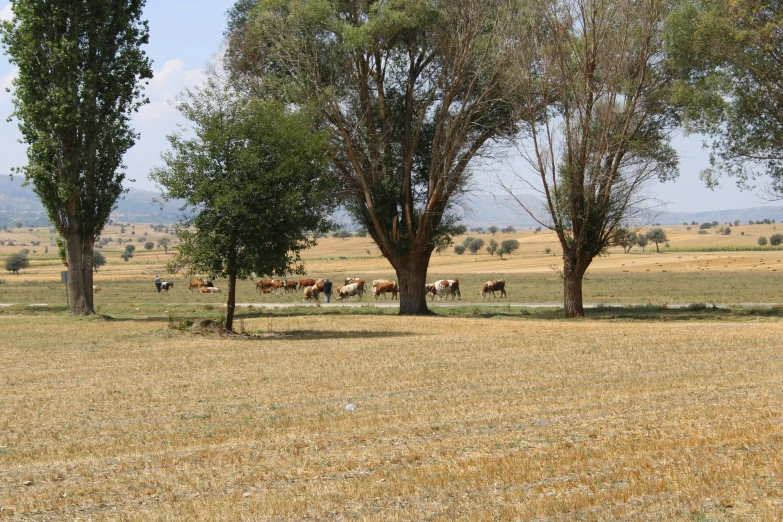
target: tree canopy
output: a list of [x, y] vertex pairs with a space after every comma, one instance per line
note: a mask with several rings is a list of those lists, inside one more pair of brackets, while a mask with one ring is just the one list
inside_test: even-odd
[[313, 233], [329, 231], [330, 224], [325, 217], [331, 208], [331, 181], [327, 175], [326, 134], [317, 131], [313, 115], [303, 109], [295, 110], [279, 102], [252, 100], [233, 91], [212, 77], [203, 88], [187, 92], [177, 107], [192, 126], [193, 137], [176, 134], [169, 136], [170, 150], [163, 154], [163, 166], [154, 170], [150, 177], [165, 189], [165, 198], [184, 200], [189, 213], [180, 223], [178, 233], [181, 242], [175, 259], [168, 267], [173, 271], [185, 268], [189, 274], [209, 274], [211, 278], [224, 277], [229, 279], [227, 329], [232, 329], [236, 280], [264, 274], [305, 273], [299, 251], [314, 244]]
[[282, 96], [291, 103], [315, 103], [333, 153], [333, 171], [339, 178], [346, 206], [397, 271], [401, 289], [400, 314], [428, 313], [424, 292], [427, 268], [432, 251], [444, 242], [441, 238], [453, 235], [457, 217], [453, 203], [467, 188], [473, 164], [495, 140], [510, 138], [516, 132], [514, 112], [501, 83], [507, 53], [500, 52], [508, 43], [504, 25], [509, 20], [507, 2], [479, 0], [408, 0], [355, 2], [314, 0], [262, 0], [256, 3], [242, 0], [235, 5], [228, 57], [233, 80], [257, 96]]
[[736, 177], [741, 187], [752, 188], [760, 175], [768, 179], [767, 193], [774, 199], [783, 199], [783, 69], [780, 50], [783, 46], [783, 6], [779, 0], [684, 0], [667, 20], [667, 51], [670, 61], [682, 77], [677, 90], [679, 104], [683, 105], [687, 130], [707, 134], [712, 138], [710, 167], [701, 174], [710, 187], [716, 185], [721, 175], [727, 173]]

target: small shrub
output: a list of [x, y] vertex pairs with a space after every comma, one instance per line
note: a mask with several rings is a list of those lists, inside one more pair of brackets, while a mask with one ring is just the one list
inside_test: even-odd
[[767, 245], [768, 241], [767, 237], [763, 236], [760, 236], [757, 241], [759, 245], [763, 246]]
[[709, 233], [705, 230], [701, 229], [698, 232], [698, 234], [707, 234]]
[[739, 233], [743, 236], [746, 234], [744, 233], [746, 232], [742, 231]]
[[546, 254], [550, 254], [551, 252], [551, 248], [546, 248], [545, 251]]
[[125, 251], [130, 253], [132, 254], [135, 250], [136, 249], [135, 245], [131, 244], [127, 244], [125, 248]]
[[20, 270], [30, 267], [29, 260], [26, 253], [20, 252], [9, 255], [6, 260], [5, 267], [6, 270], [17, 275]]
[[466, 249], [466, 247], [462, 245], [455, 245], [454, 248], [454, 252], [458, 255], [462, 255], [465, 253]]
[[692, 227], [691, 226], [687, 226], [686, 229], [688, 231], [692, 230]]
[[151, 251], [154, 247], [154, 243], [150, 241], [144, 244], [144, 248], [149, 251], [150, 249]]
[[769, 241], [770, 245], [775, 246], [780, 246], [783, 241], [783, 234], [773, 234], [769, 239]]

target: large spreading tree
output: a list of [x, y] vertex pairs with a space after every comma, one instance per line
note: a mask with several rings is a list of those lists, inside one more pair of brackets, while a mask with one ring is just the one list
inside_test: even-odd
[[176, 134], [169, 136], [171, 150], [163, 154], [164, 165], [154, 170], [150, 177], [164, 188], [166, 199], [184, 199], [186, 212], [178, 229], [179, 242], [176, 258], [168, 265], [171, 271], [185, 269], [190, 274], [209, 274], [212, 278], [223, 277], [228, 279], [226, 329], [232, 331], [236, 297], [236, 282], [259, 274], [304, 273], [299, 251], [314, 244], [313, 236], [329, 231], [330, 224], [326, 217], [332, 209], [332, 182], [328, 172], [327, 140], [325, 134], [316, 130], [316, 120], [306, 108], [295, 109], [279, 102], [247, 99], [211, 76], [203, 87], [186, 93], [177, 108], [192, 126], [188, 135]]
[[141, 82], [152, 77], [150, 62], [140, 47], [148, 42], [148, 26], [141, 18], [145, 0], [11, 0], [13, 19], [2, 24], [2, 41], [11, 62], [18, 67], [19, 75], [13, 82], [15, 112], [27, 151], [28, 163], [22, 170], [46, 209], [49, 217], [65, 241], [71, 301], [70, 314], [84, 315], [93, 313], [93, 246], [123, 190], [124, 168], [121, 159], [138, 137], [130, 127], [130, 116], [144, 103]]
[[783, 199], [783, 2], [776, 0], [685, 0], [667, 21], [667, 45], [670, 58], [680, 71], [682, 80], [678, 90], [679, 102], [684, 104], [687, 127], [692, 131], [703, 133], [711, 137], [711, 166], [701, 174], [709, 185], [715, 185], [722, 174], [734, 175], [743, 188], [754, 188], [756, 178], [768, 178], [767, 194], [774, 199]]
[[475, 161], [488, 151], [493, 142], [515, 134], [514, 115], [502, 84], [503, 72], [508, 67], [508, 23], [512, 18], [513, 2], [490, 0], [240, 0], [230, 14], [228, 64], [234, 82], [248, 92], [262, 96], [279, 95], [292, 104], [314, 103], [330, 140], [334, 172], [338, 177], [346, 206], [368, 232], [397, 273], [401, 290], [400, 313], [405, 315], [428, 314], [424, 288], [431, 254], [439, 245], [448, 243], [456, 221], [455, 202], [468, 187]]
[[[584, 316], [582, 286], [584, 274], [594, 259], [621, 240], [623, 223], [637, 219], [648, 208], [646, 188], [656, 180], [665, 180], [677, 175], [677, 157], [669, 142], [670, 133], [679, 123], [671, 101], [676, 75], [667, 62], [662, 36], [662, 24], [676, 0], [543, 0], [527, 3], [531, 18], [538, 17], [537, 23], [520, 23], [517, 27], [516, 65], [509, 72], [509, 89], [514, 89], [522, 102], [522, 120], [529, 137], [519, 142], [531, 174], [520, 173], [520, 180], [539, 191], [544, 202], [543, 208], [534, 208], [518, 197], [519, 204], [543, 226], [556, 232], [562, 249], [565, 316], [570, 317]], [[505, 186], [512, 197], [520, 187], [509, 181]]]

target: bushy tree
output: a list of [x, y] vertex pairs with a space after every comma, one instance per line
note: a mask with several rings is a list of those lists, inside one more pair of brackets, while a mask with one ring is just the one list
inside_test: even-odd
[[486, 248], [486, 250], [489, 254], [493, 256], [499, 247], [499, 243], [493, 239], [490, 239], [490, 240]]
[[454, 252], [458, 255], [462, 255], [465, 253], [466, 249], [463, 245], [455, 245], [454, 248]]
[[652, 229], [645, 234], [646, 239], [651, 242], [655, 243], [656, 251], [659, 252], [659, 243], [666, 243], [668, 239], [665, 231], [661, 227], [657, 227]]
[[476, 238], [473, 236], [467, 236], [463, 241], [462, 245], [467, 249], [468, 249], [470, 245]]
[[768, 244], [768, 238], [764, 236], [760, 236], [757, 241], [757, 242], [760, 246], [764, 246]]
[[153, 242], [149, 241], [144, 244], [144, 248], [149, 251], [151, 251], [154, 247], [155, 246]]
[[184, 268], [190, 273], [228, 278], [226, 329], [232, 331], [236, 300], [237, 280], [247, 279], [256, 274], [286, 274], [305, 273], [299, 252], [315, 244], [312, 233], [329, 231], [332, 226], [327, 217], [332, 207], [332, 185], [327, 175], [326, 134], [317, 131], [317, 123], [312, 114], [303, 108], [295, 111], [280, 102], [252, 99], [228, 87], [211, 75], [203, 87], [187, 93], [176, 107], [193, 128], [192, 135], [169, 135], [170, 150], [163, 154], [164, 166], [154, 170], [150, 177], [165, 189], [164, 198], [182, 199], [190, 212], [180, 220], [178, 235], [181, 240], [176, 258], [169, 266], [170, 272]]
[[104, 255], [100, 252], [95, 252], [93, 260], [93, 271], [96, 272], [103, 266], [106, 265], [107, 261]]
[[483, 239], [477, 238], [472, 241], [471, 242], [467, 247], [471, 254], [476, 254], [483, 247], [485, 243]]
[[20, 252], [11, 254], [6, 258], [5, 267], [6, 270], [16, 274], [22, 269], [29, 268], [30, 265], [28, 255]]
[[164, 253], [168, 254], [168, 248], [170, 244], [171, 240], [170, 238], [162, 238], [158, 240], [158, 248], [162, 248], [164, 249]]
[[18, 120], [23, 142], [27, 144], [28, 164], [22, 170], [46, 209], [48, 217], [65, 241], [68, 262], [71, 315], [93, 314], [93, 273], [94, 239], [99, 236], [123, 190], [124, 168], [122, 158], [138, 137], [130, 126], [131, 116], [148, 100], [143, 96], [141, 83], [152, 77], [151, 63], [140, 48], [148, 42], [148, 26], [141, 18], [146, 0], [66, 0], [51, 2], [36, 0], [14, 0], [11, 4], [13, 19], [2, 24], [2, 41], [11, 62], [17, 66], [18, 76], [13, 80], [15, 116]]
[[430, 314], [424, 292], [430, 258], [442, 235], [453, 235], [456, 218], [453, 201], [467, 189], [475, 160], [489, 150], [490, 144], [515, 135], [515, 115], [502, 81], [507, 69], [508, 29], [512, 12], [505, 3], [473, 0], [336, 1], [313, 0], [239, 1], [232, 12], [226, 63], [235, 81], [253, 93], [283, 87], [290, 103], [316, 105], [334, 152], [334, 172], [339, 176], [349, 211], [367, 230], [396, 271], [400, 287], [400, 315]]
[[498, 227], [493, 225], [494, 226], [491, 226], [487, 229], [490, 234], [495, 235], [499, 230], [499, 228]]
[[646, 247], [648, 244], [648, 240], [646, 236], [642, 234], [638, 234], [636, 240], [636, 244], [643, 249], [643, 253], [644, 252]]
[[770, 235], [769, 241], [770, 245], [775, 246], [780, 246], [783, 241], [783, 234], [775, 234], [771, 236]]
[[497, 252], [501, 259], [503, 258], [503, 255], [510, 255], [520, 247], [520, 243], [515, 239], [503, 240], [498, 249]]
[[125, 251], [131, 253], [133, 253], [135, 250], [136, 249], [135, 245], [131, 244], [127, 244], [125, 247]]

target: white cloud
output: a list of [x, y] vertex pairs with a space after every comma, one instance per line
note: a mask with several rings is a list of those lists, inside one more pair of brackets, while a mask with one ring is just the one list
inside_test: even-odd
[[153, 76], [145, 90], [145, 94], [150, 99], [150, 103], [141, 108], [137, 117], [137, 121], [141, 126], [153, 124], [157, 125], [163, 120], [171, 120], [176, 111], [172, 104], [176, 97], [186, 89], [201, 84], [205, 74], [205, 70], [199, 69], [185, 70], [184, 62], [178, 59], [173, 59], [164, 63], [161, 69], [154, 71]]
[[13, 80], [17, 77], [19, 72], [18, 68], [14, 68], [10, 73], [0, 79], [0, 103], [3, 103], [11, 99], [11, 93], [7, 92], [6, 93], [6, 89], [12, 89], [12, 84]]
[[8, 3], [0, 11], [0, 20], [7, 21], [11, 20], [12, 16], [11, 5], [12, 4]]

